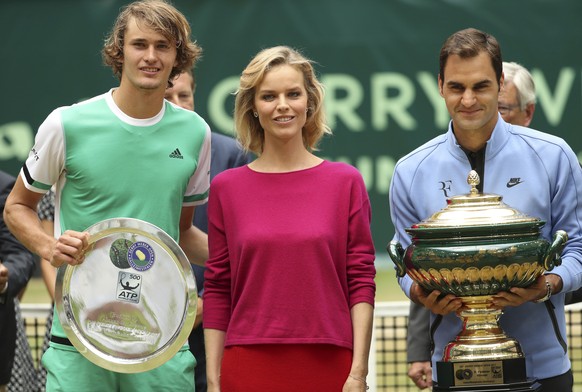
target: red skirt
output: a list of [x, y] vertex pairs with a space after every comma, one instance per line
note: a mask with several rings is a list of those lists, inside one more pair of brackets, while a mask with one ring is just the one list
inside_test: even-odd
[[345, 348], [324, 344], [265, 344], [261, 345], [251, 345], [233, 346], [225, 348], [221, 368], [221, 392], [247, 392], [251, 391], [264, 392], [341, 392], [342, 388], [348, 377], [352, 361], [352, 350]]

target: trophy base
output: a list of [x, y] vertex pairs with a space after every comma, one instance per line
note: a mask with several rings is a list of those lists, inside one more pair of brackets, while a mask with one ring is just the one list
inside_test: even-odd
[[527, 379], [524, 358], [516, 358], [512, 359], [475, 361], [449, 362], [441, 361], [437, 362], [437, 371], [439, 382], [433, 386], [433, 392], [439, 392], [469, 391], [480, 392], [494, 392], [506, 391], [510, 392], [541, 391], [541, 385], [534, 379]]
[[529, 380], [525, 382], [507, 384], [491, 385], [483, 385], [468, 387], [470, 386], [462, 386], [442, 387], [435, 383], [432, 389], [433, 392], [539, 392], [543, 390], [541, 386], [536, 380]]

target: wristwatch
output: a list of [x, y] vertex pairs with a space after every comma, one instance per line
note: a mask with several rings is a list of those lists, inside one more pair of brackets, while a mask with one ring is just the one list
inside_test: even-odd
[[546, 286], [546, 295], [543, 297], [534, 301], [536, 303], [541, 303], [546, 301], [549, 300], [552, 294], [551, 284], [546, 280], [545, 282]]

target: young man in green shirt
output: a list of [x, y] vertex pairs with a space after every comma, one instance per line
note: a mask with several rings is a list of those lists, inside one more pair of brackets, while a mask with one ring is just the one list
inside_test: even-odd
[[[192, 68], [200, 53], [200, 48], [190, 40], [190, 28], [184, 16], [163, 0], [133, 2], [122, 10], [103, 49], [103, 59], [120, 79], [119, 87], [83, 102], [54, 110], [39, 128], [33, 148], [8, 199], [4, 215], [9, 228], [31, 251], [48, 260], [56, 267], [83, 263], [89, 235], [83, 230], [102, 220], [119, 217], [140, 219], [161, 228], [179, 243], [191, 262], [203, 265], [208, 256], [207, 236], [191, 224], [195, 206], [206, 202], [209, 188], [210, 144], [210, 129], [204, 120], [193, 112], [180, 109], [164, 101], [165, 90], [182, 71]], [[47, 391], [155, 391], [194, 390], [194, 359], [186, 347], [158, 368], [142, 373], [124, 374], [106, 370], [90, 362], [71, 346], [61, 343], [66, 337], [56, 314], [51, 333], [60, 343], [53, 342], [43, 357], [43, 364], [48, 371]], [[55, 224], [55, 238], [46, 234], [37, 218], [36, 207], [42, 195], [56, 183]]]

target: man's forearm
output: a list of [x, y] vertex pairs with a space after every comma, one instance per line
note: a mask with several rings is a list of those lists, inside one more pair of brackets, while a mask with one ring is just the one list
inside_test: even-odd
[[180, 247], [182, 248], [190, 262], [190, 263], [204, 266], [209, 256], [208, 247], [208, 235], [199, 229], [193, 226], [187, 230], [185, 230], [180, 233]]
[[4, 210], [4, 220], [10, 231], [19, 242], [31, 252], [38, 255], [43, 258], [50, 259], [51, 253], [51, 249], [54, 245], [55, 239], [46, 233], [42, 227], [36, 211], [24, 205], [18, 204], [11, 204], [7, 203]]

